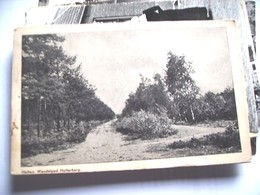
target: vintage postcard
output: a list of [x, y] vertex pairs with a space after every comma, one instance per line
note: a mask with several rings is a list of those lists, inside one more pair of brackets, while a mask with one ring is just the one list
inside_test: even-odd
[[248, 41], [248, 49], [250, 61], [251, 66], [252, 64], [253, 74], [252, 73], [253, 80], [253, 84], [255, 97], [257, 114], [258, 122], [258, 129], [260, 129], [260, 95], [259, 72], [257, 65], [256, 52], [256, 23], [255, 10], [256, 2], [254, 1], [246, 1], [246, 12], [248, 19], [248, 24], [249, 26], [247, 27], [249, 36]]
[[14, 37], [12, 103], [12, 147], [11, 174], [46, 174], [162, 168], [249, 162], [251, 157], [249, 126], [243, 68], [240, 51], [239, 38], [234, 21], [196, 21], [191, 22], [169, 22], [97, 24], [66, 26], [50, 26], [17, 28]]

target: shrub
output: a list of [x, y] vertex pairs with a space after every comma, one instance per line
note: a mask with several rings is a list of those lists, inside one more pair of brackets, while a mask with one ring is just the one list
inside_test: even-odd
[[166, 137], [172, 135], [176, 134], [177, 132], [176, 130], [172, 129], [171, 124], [172, 126], [172, 121], [165, 115], [158, 115], [148, 112], [143, 111], [135, 112], [130, 116], [129, 117], [125, 117], [116, 122], [116, 127], [117, 131], [121, 132], [121, 133], [129, 135], [133, 138], [149, 139]]
[[71, 128], [69, 131], [65, 128], [59, 130], [61, 131], [52, 131], [48, 132], [48, 134], [38, 137], [37, 138], [36, 134], [31, 134], [23, 135], [22, 140], [21, 156], [22, 158], [36, 155], [42, 153], [49, 153], [53, 151], [67, 148], [71, 146], [76, 143], [79, 143], [84, 142], [89, 132], [97, 126], [104, 122], [102, 121], [94, 121], [84, 122], [82, 121], [78, 123], [74, 122], [71, 123]]
[[169, 145], [169, 147], [174, 149], [181, 148], [186, 148], [184, 147], [192, 148], [196, 148], [202, 145], [202, 140], [195, 138], [191, 138], [190, 140], [186, 141], [181, 141], [183, 140], [176, 141]]
[[[209, 145], [214, 146], [218, 148], [226, 150], [226, 151], [237, 151], [241, 150], [240, 140], [238, 128], [236, 123], [233, 123], [227, 127], [224, 133], [216, 133], [204, 136], [200, 138], [191, 138], [191, 140], [185, 141], [181, 141], [183, 140], [176, 141], [170, 144], [169, 147], [174, 149], [187, 147], [188, 148], [196, 148], [205, 146]], [[230, 149], [232, 150], [227, 150], [225, 149]]]
[[240, 138], [238, 128], [236, 123], [229, 125], [226, 129], [224, 133], [220, 133], [216, 135], [213, 134], [212, 136], [210, 135], [206, 136], [208, 137], [208, 141], [214, 145], [219, 147], [222, 148], [227, 148], [232, 147], [241, 148], [240, 142]]
[[88, 131], [85, 127], [84, 129], [84, 125], [80, 124], [74, 128], [72, 129], [74, 130], [69, 131], [69, 132], [67, 136], [67, 141], [71, 143], [79, 143], [83, 142], [86, 138], [88, 133]]
[[67, 137], [62, 133], [53, 133], [52, 136], [49, 135], [45, 137], [40, 137], [38, 138], [34, 136], [27, 136], [26, 138], [22, 139], [22, 147], [21, 156], [22, 158], [36, 155], [40, 153], [47, 153], [52, 152], [52, 151], [61, 149], [66, 148], [68, 144], [66, 141]]

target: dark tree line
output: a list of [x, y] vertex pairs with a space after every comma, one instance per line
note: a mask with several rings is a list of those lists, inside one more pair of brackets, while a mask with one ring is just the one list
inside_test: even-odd
[[192, 123], [208, 120], [235, 120], [237, 116], [236, 111], [234, 89], [230, 88], [226, 88], [223, 92], [218, 93], [208, 92], [202, 95], [199, 88], [196, 84], [191, 75], [194, 71], [190, 63], [186, 61], [184, 56], [178, 56], [168, 52], [168, 59], [164, 75], [156, 74], [152, 80], [147, 79], [142, 77], [139, 85], [135, 93], [131, 93], [126, 101], [126, 105], [122, 112], [122, 116], [131, 116], [132, 112], [137, 112], [142, 110], [156, 114], [165, 114], [176, 122], [181, 121]]
[[32, 132], [36, 132], [37, 136], [44, 135], [53, 131], [70, 131], [72, 127], [83, 121], [88, 122], [92, 120], [103, 120], [112, 119], [115, 115], [113, 111], [95, 95], [95, 88], [81, 75], [81, 65], [76, 66], [76, 56], [67, 56], [60, 44], [66, 39], [64, 37], [53, 34], [47, 34], [45, 35], [31, 35], [22, 37], [22, 123], [24, 131]]

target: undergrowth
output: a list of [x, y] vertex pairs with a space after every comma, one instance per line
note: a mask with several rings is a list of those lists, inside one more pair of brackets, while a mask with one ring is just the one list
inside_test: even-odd
[[176, 141], [170, 144], [168, 147], [173, 149], [186, 148], [199, 148], [207, 146], [213, 146], [221, 150], [221, 151], [230, 152], [236, 152], [241, 150], [240, 138], [239, 133], [237, 126], [237, 124], [231, 124], [233, 125], [229, 125], [223, 133], [216, 133], [204, 136], [201, 138], [191, 138], [190, 140], [186, 141], [181, 141], [183, 140]]
[[134, 112], [131, 116], [122, 118], [115, 123], [116, 129], [117, 131], [128, 135], [133, 139], [150, 139], [167, 137], [168, 136], [177, 134], [177, 130], [176, 130], [171, 127], [172, 123], [172, 121], [165, 115], [158, 115], [148, 112], [142, 111], [138, 111], [140, 112]]
[[62, 128], [58, 131], [54, 131], [50, 133], [43, 135], [39, 136], [39, 137], [35, 134], [27, 132], [25, 135], [22, 135], [22, 139], [21, 156], [22, 158], [32, 156], [34, 156], [41, 153], [49, 153], [53, 151], [67, 148], [73, 146], [74, 144], [83, 142], [86, 138], [88, 134], [91, 130], [103, 122], [97, 121], [92, 121], [90, 122], [81, 122], [77, 124], [74, 124], [69, 131], [67, 129], [63, 128]]

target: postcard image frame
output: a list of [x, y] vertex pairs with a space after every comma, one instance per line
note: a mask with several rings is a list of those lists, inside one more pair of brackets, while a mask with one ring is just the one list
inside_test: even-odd
[[242, 62], [236, 25], [234, 21], [195, 21], [191, 22], [167, 22], [104, 24], [68, 25], [19, 28], [15, 31], [14, 40], [12, 102], [12, 145], [11, 174], [46, 174], [147, 169], [249, 162], [251, 155], [247, 105]]

